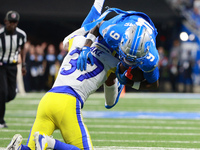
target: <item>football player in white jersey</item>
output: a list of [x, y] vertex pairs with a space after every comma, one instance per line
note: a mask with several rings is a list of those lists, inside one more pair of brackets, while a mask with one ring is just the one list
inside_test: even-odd
[[[6, 150], [34, 150], [34, 149], [38, 150], [49, 149], [64, 150], [68, 149], [73, 150], [89, 150], [93, 149], [93, 147], [89, 133], [86, 126], [83, 121], [81, 111], [88, 96], [94, 92], [104, 83], [105, 91], [106, 106], [114, 106], [119, 97], [118, 83], [115, 74], [116, 67], [119, 61], [119, 59], [115, 57], [115, 53], [100, 43], [94, 43], [91, 47], [91, 55], [93, 58], [93, 65], [91, 65], [89, 61], [87, 70], [83, 71], [77, 70], [77, 61], [82, 49], [86, 39], [85, 37], [80, 35], [72, 38], [68, 39], [69, 53], [65, 58], [61, 66], [56, 80], [52, 88], [44, 95], [39, 104], [35, 121], [31, 130], [28, 140], [27, 145], [22, 145], [22, 137], [20, 134], [16, 134], [13, 138], [9, 145], [7, 146]], [[56, 129], [60, 130], [65, 143], [50, 137]], [[103, 5], [104, 0], [95, 0], [95, 2], [101, 2], [101, 5]]]

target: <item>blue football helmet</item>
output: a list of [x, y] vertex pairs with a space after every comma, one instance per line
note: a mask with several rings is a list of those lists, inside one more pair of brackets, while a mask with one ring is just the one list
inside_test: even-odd
[[144, 25], [137, 25], [135, 24], [127, 29], [124, 34], [120, 43], [119, 48], [119, 54], [120, 58], [123, 62], [129, 66], [132, 66], [137, 64], [141, 62], [147, 55], [148, 54], [151, 42], [151, 37], [147, 29]]

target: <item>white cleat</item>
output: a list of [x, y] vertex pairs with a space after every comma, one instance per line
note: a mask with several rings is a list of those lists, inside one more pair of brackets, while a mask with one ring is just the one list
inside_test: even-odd
[[40, 132], [35, 132], [33, 136], [34, 136], [35, 146], [35, 150], [46, 150], [48, 145], [46, 136], [44, 134], [42, 135], [38, 133]]
[[5, 150], [21, 150], [21, 144], [23, 140], [22, 136], [19, 134], [15, 134], [12, 139], [8, 146], [7, 146]]

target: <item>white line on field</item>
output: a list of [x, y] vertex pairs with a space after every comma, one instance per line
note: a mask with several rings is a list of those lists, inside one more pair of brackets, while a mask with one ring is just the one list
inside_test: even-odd
[[[171, 148], [155, 147], [127, 147], [111, 146], [103, 146], [99, 147], [94, 147], [94, 150], [200, 150], [200, 149], [192, 148]], [[0, 150], [4, 150], [5, 149], [4, 147], [0, 147]]]
[[171, 130], [169, 129], [184, 130], [200, 130], [200, 127], [177, 127], [167, 126], [163, 127], [159, 126], [142, 126], [126, 125], [87, 125], [87, 127], [94, 128], [131, 128], [135, 129], [133, 128], [142, 129], [164, 129]]
[[132, 143], [195, 143], [193, 144], [198, 143], [196, 144], [200, 143], [200, 141], [164, 141], [150, 140], [93, 140], [91, 141], [100, 142], [115, 142], [113, 143], [117, 142], [121, 142]]
[[200, 133], [162, 133], [148, 132], [106, 132], [108, 131], [102, 132], [90, 131], [90, 134], [112, 134], [117, 135], [115, 134], [126, 135], [172, 135], [179, 136], [177, 135], [184, 136], [184, 135], [191, 136], [199, 136], [200, 134]]
[[[196, 120], [190, 120], [186, 121], [182, 120], [175, 121], [174, 119], [172, 120], [164, 119], [166, 120], [162, 120], [158, 119], [156, 120], [144, 119], [146, 120], [140, 119], [127, 119], [123, 120], [117, 119], [96, 119], [94, 118], [90, 119], [86, 118], [84, 119], [85, 123], [89, 122], [96, 123], [100, 123], [104, 122], [109, 123], [124, 123], [129, 124], [134, 123], [155, 124], [155, 123], [164, 124], [168, 123], [169, 124], [181, 124], [181, 125], [185, 124], [190, 125], [188, 124], [193, 124], [197, 125], [200, 124], [200, 121], [199, 120], [195, 121]], [[22, 118], [18, 117], [12, 118], [7, 117], [6, 120], [9, 121], [13, 121], [28, 122], [32, 123], [35, 119], [36, 118]]]
[[[164, 133], [147, 132], [112, 132], [104, 131], [106, 132], [102, 131], [101, 132], [97, 131], [90, 131], [90, 134], [109, 134], [113, 135], [111, 134], [118, 135], [116, 134], [123, 135], [169, 135], [173, 136], [171, 135], [178, 136], [186, 136], [184, 135], [191, 136], [199, 136], [200, 134], [200, 133], [166, 133], [162, 132]], [[28, 133], [31, 131], [29, 130], [9, 130], [5, 129], [7, 130], [1, 130], [1, 132], [21, 133], [26, 132], [24, 133]], [[55, 133], [57, 132], [59, 133], [58, 129], [57, 131], [56, 129]]]
[[[200, 141], [166, 141], [162, 140], [164, 141], [150, 140], [110, 140], [107, 139], [103, 140], [93, 140], [91, 141], [100, 142], [105, 142], [103, 143], [107, 142], [112, 143], [110, 142], [115, 143], [121, 142], [126, 143], [179, 143], [180, 145], [180, 143], [184, 144], [182, 143], [186, 144], [188, 143], [192, 144], [191, 143], [195, 144], [199, 144], [200, 142]], [[11, 138], [0, 138], [0, 140], [11, 140]], [[64, 140], [62, 139], [56, 139], [62, 141]], [[29, 138], [24, 138], [24, 140], [26, 140]]]
[[[184, 127], [176, 126], [178, 127], [168, 126], [163, 126], [165, 127], [157, 126], [147, 126], [143, 125], [145, 126], [139, 125], [141, 126], [127, 125], [87, 125], [87, 127], [92, 128], [122, 128], [137, 129], [162, 129], [169, 130], [173, 129], [180, 130], [200, 130], [200, 127]], [[7, 123], [9, 127], [10, 126], [31, 126], [34, 124], [28, 123], [23, 123], [25, 124], [17, 123]]]
[[118, 147], [114, 146], [107, 146], [109, 147], [101, 146], [102, 147], [98, 146], [100, 147], [95, 147], [95, 150], [128, 150], [126, 149], [133, 150], [200, 150], [200, 149], [188, 148], [170, 148], [156, 147], [122, 147], [116, 146]]

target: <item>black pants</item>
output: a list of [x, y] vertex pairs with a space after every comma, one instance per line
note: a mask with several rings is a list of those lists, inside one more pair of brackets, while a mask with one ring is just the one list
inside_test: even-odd
[[4, 66], [0, 66], [0, 124], [5, 123], [4, 117], [6, 108], [6, 102], [8, 102], [14, 99], [16, 95], [16, 86], [17, 66], [15, 65], [6, 65]]

